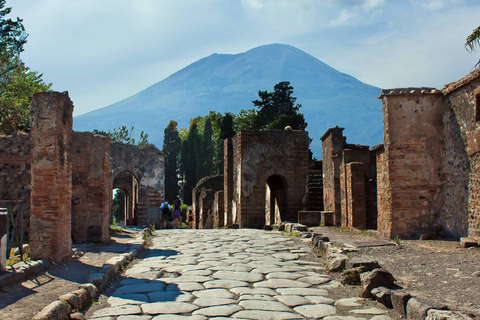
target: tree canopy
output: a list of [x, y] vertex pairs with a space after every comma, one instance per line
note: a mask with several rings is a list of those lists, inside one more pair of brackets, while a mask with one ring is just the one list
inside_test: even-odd
[[180, 196], [180, 188], [179, 184], [180, 174], [180, 155], [181, 141], [177, 127], [178, 123], [171, 120], [169, 124], [164, 131], [164, 135], [163, 152], [165, 156], [165, 197], [170, 201], [172, 201]]
[[26, 42], [27, 36], [21, 19], [17, 18], [14, 20], [5, 17], [11, 13], [11, 8], [5, 7], [6, 1], [0, 0], [0, 134], [7, 135], [20, 131], [28, 131], [30, 127], [29, 114], [30, 114], [29, 105], [34, 93], [46, 91], [50, 90], [51, 84], [44, 83], [42, 79], [42, 75], [37, 72], [31, 71], [21, 60], [19, 55], [23, 51], [23, 47]]
[[[105, 135], [109, 136], [112, 140], [112, 142], [119, 142], [128, 144], [135, 145], [137, 141], [133, 136], [134, 126], [129, 129], [125, 126], [119, 126], [121, 127], [115, 128], [111, 132], [110, 130], [106, 131], [94, 129], [92, 133]], [[139, 136], [138, 145], [141, 146], [149, 144], [148, 139], [148, 135], [142, 131]]]
[[[476, 48], [480, 46], [480, 26], [475, 29], [472, 32], [466, 39], [465, 47], [470, 53], [476, 52]], [[477, 68], [480, 64], [480, 58], [479, 61], [475, 66]]]

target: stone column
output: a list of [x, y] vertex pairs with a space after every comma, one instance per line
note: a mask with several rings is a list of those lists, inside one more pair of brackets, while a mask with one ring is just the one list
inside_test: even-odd
[[31, 150], [32, 158], [31, 168], [32, 178], [30, 229], [31, 259], [35, 260], [44, 258], [58, 261], [68, 256], [71, 252], [71, 224], [72, 190], [72, 164], [71, 159], [72, 123], [73, 104], [68, 97], [68, 93], [46, 92], [34, 94], [31, 105], [31, 138], [32, 146]]

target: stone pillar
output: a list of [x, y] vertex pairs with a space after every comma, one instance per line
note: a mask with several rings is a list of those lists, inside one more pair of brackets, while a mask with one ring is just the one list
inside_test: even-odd
[[224, 226], [225, 225], [224, 212], [224, 191], [223, 190], [215, 192], [214, 197], [214, 205], [213, 203], [215, 216], [214, 219], [214, 228], [219, 228]]
[[58, 261], [70, 255], [71, 251], [71, 218], [72, 196], [72, 166], [71, 157], [72, 121], [73, 105], [69, 98], [67, 93], [46, 92], [34, 94], [30, 107], [31, 119], [32, 162], [31, 167], [32, 179], [30, 229], [31, 260], [48, 259]]
[[360, 162], [347, 163], [345, 172], [346, 180], [346, 203], [348, 215], [348, 227], [351, 227], [359, 229], [366, 229], [366, 207], [365, 184], [364, 164]]
[[232, 227], [233, 222], [233, 218], [232, 214], [233, 210], [232, 206], [233, 194], [233, 147], [232, 138], [224, 139], [224, 204], [225, 226]]

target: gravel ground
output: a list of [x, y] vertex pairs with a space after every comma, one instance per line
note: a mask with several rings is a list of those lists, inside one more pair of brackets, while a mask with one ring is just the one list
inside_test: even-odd
[[[349, 257], [361, 257], [378, 261], [381, 266], [393, 274], [398, 284], [414, 296], [421, 297], [444, 303], [452, 310], [461, 311], [480, 319], [480, 248], [460, 248], [458, 241], [438, 240], [423, 241], [419, 240], [400, 240], [400, 245], [375, 247], [361, 247], [355, 252], [348, 253]], [[347, 242], [379, 239], [382, 239], [373, 232], [361, 233], [357, 232], [341, 231], [333, 227], [320, 227], [311, 229], [328, 237], [336, 246], [343, 247]]]

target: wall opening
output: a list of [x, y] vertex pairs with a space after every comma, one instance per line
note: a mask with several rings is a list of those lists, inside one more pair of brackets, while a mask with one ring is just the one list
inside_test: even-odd
[[265, 224], [268, 225], [279, 224], [283, 221], [285, 221], [286, 215], [286, 179], [279, 175], [272, 175], [267, 179], [266, 184], [265, 214]]
[[[113, 212], [115, 203], [115, 197], [121, 197], [123, 193], [123, 223], [126, 225], [135, 225], [137, 221], [136, 213], [138, 201], [138, 192], [139, 186], [138, 181], [135, 175], [128, 171], [122, 171], [114, 177], [113, 182], [112, 189], [112, 216], [111, 220], [113, 220]], [[121, 208], [117, 208], [115, 212], [121, 212]], [[120, 198], [118, 198], [116, 202], [121, 202]], [[115, 194], [113, 190], [117, 190]], [[118, 215], [116, 218], [119, 219]]]

